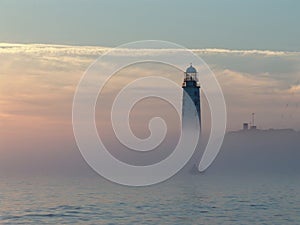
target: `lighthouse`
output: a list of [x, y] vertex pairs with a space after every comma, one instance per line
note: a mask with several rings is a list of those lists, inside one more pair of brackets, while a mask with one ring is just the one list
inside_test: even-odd
[[[189, 118], [193, 117], [197, 117], [199, 120], [200, 130], [201, 128], [201, 118], [200, 97], [200, 86], [198, 82], [197, 74], [197, 70], [191, 64], [186, 70], [184, 74], [184, 80], [182, 85], [183, 91], [182, 112], [182, 126], [186, 126], [193, 127], [194, 125], [190, 123], [191, 119]], [[192, 101], [188, 100], [189, 96]]]

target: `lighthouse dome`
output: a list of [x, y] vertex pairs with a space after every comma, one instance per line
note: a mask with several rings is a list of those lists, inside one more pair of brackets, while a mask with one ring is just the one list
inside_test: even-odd
[[186, 73], [197, 73], [196, 69], [195, 69], [192, 65], [186, 69]]

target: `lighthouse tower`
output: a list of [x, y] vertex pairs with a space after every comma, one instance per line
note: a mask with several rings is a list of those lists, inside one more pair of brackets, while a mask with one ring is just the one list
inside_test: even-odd
[[[191, 65], [187, 68], [185, 73], [184, 74], [184, 81], [182, 86], [184, 91], [183, 92], [182, 113], [182, 125], [185, 126], [194, 125], [189, 124], [190, 118], [193, 117], [197, 116], [199, 120], [200, 130], [201, 128], [201, 119], [200, 98], [200, 88], [197, 77], [197, 70]], [[189, 96], [194, 105], [190, 105], [188, 99], [187, 99]], [[196, 111], [191, 108], [195, 106], [196, 110]]]

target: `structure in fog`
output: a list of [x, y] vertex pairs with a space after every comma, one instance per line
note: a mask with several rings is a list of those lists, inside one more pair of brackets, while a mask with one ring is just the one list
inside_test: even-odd
[[[197, 70], [191, 65], [187, 68], [185, 73], [184, 74], [184, 81], [182, 87], [184, 91], [183, 92], [182, 113], [182, 124], [185, 125], [189, 124], [190, 118], [196, 116], [198, 117], [199, 121], [200, 128], [201, 130], [201, 118], [200, 97], [200, 86], [198, 82], [197, 75]], [[194, 104], [194, 106], [188, 104], [188, 98], [189, 96]], [[194, 115], [195, 111], [191, 108], [195, 106], [196, 107], [196, 115], [195, 114]]]
[[251, 114], [252, 118], [251, 116], [251, 122], [249, 123], [243, 123], [243, 130], [248, 130], [249, 129], [249, 125], [250, 125], [250, 129], [252, 130], [256, 130], [257, 128], [257, 126], [255, 124], [255, 117], [254, 119], [255, 113], [253, 113]]

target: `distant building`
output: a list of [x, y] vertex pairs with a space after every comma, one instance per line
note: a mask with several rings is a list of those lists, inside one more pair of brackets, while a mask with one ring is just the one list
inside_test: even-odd
[[249, 124], [247, 123], [243, 123], [243, 130], [248, 130], [249, 128]]
[[257, 126], [255, 124], [255, 119], [254, 121], [255, 117], [254, 119], [255, 113], [253, 113], [251, 114], [252, 118], [252, 121], [249, 123], [243, 123], [243, 130], [245, 131], [249, 130], [249, 124], [250, 126], [250, 130], [256, 130], [257, 128]]

